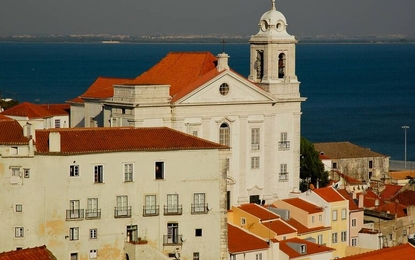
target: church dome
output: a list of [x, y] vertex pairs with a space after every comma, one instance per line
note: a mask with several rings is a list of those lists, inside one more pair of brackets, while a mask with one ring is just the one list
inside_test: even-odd
[[260, 28], [258, 35], [267, 35], [277, 37], [285, 36], [289, 36], [290, 35], [286, 32], [287, 22], [285, 16], [280, 12], [276, 10], [275, 4], [275, 0], [272, 0], [272, 6], [270, 10], [264, 13], [261, 17], [258, 26], [259, 24], [259, 30]]

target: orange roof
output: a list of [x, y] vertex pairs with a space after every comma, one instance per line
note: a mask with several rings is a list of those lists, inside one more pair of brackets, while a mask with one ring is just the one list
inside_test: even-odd
[[56, 129], [36, 130], [36, 148], [38, 154], [45, 154], [49, 153], [49, 132], [59, 132], [61, 140], [61, 154], [67, 154], [91, 153], [106, 152], [129, 151], [145, 151], [168, 150], [214, 149], [228, 149], [228, 147], [165, 127], [153, 127], [143, 128], [121, 127], [117, 128], [66, 128]]
[[[327, 253], [335, 250], [335, 249], [322, 245], [317, 244], [309, 241], [298, 238], [294, 238], [290, 239], [284, 240], [279, 241], [279, 246], [281, 251], [288, 255], [290, 259], [293, 258], [299, 257], [303, 257], [307, 255], [311, 255], [321, 253]], [[290, 248], [290, 244], [302, 244], [306, 245], [306, 253], [302, 254], [301, 254], [291, 247]]]
[[277, 220], [268, 221], [266, 222], [262, 222], [261, 224], [268, 229], [269, 229], [274, 232], [278, 235], [283, 235], [297, 232], [297, 230], [285, 222], [281, 219], [277, 219]]
[[40, 105], [34, 104], [28, 102], [24, 102], [2, 112], [3, 115], [12, 116], [26, 117], [30, 119], [35, 118], [46, 118], [54, 116], [47, 110], [41, 107]]
[[[209, 72], [209, 78], [217, 74], [216, 64], [217, 58], [208, 52], [171, 52], [158, 63], [135, 79], [125, 83], [129, 85], [150, 84], [163, 84], [170, 85], [170, 96], [177, 101], [176, 95], [180, 94], [180, 98], [200, 86], [199, 84], [189, 85]], [[215, 69], [215, 73], [211, 71]]]
[[262, 221], [267, 220], [274, 220], [280, 218], [280, 216], [273, 212], [259, 205], [254, 203], [249, 203], [251, 204], [244, 204], [237, 207], [248, 213], [258, 218]]
[[379, 202], [379, 206], [380, 206], [386, 203], [376, 194], [371, 190], [366, 190], [363, 195], [364, 195], [364, 205], [362, 205], [366, 208], [373, 208], [377, 205], [375, 205], [375, 201], [378, 200]]
[[322, 212], [323, 212], [323, 209], [320, 207], [314, 204], [308, 202], [300, 198], [290, 198], [288, 199], [284, 199], [283, 201], [293, 206], [303, 210], [311, 214]]
[[374, 259], [379, 260], [402, 259], [415, 259], [415, 247], [408, 243], [396, 246], [377, 250], [364, 253], [341, 258], [339, 259], [346, 260], [372, 260]]
[[415, 178], [415, 171], [411, 170], [408, 170], [404, 171], [391, 171], [387, 174], [392, 178], [390, 179], [399, 180], [406, 180]]
[[[94, 98], [92, 99], [99, 98], [109, 98], [113, 97], [114, 93], [113, 85], [122, 84], [127, 82], [131, 80], [132, 79], [122, 78], [116, 78], [98, 77], [93, 84], [89, 87], [85, 93], [80, 96], [82, 98]], [[77, 100], [72, 100], [75, 101]]]
[[331, 171], [337, 174], [347, 182], [348, 184], [353, 185], [359, 185], [366, 184], [365, 182], [361, 181], [349, 176], [344, 174], [337, 170], [333, 170]]
[[350, 195], [346, 190], [347, 189], [339, 189], [341, 190], [337, 190], [343, 197], [349, 201], [349, 210], [354, 211], [359, 210], [363, 210], [358, 207], [353, 199]]
[[285, 220], [290, 226], [294, 227], [297, 231], [298, 235], [300, 235], [308, 233], [317, 232], [331, 229], [331, 227], [327, 227], [321, 226], [313, 228], [309, 228], [303, 225], [299, 222], [296, 220], [292, 218], [288, 219], [290, 220]]
[[415, 205], [415, 191], [409, 190], [405, 190], [396, 195], [392, 200], [393, 201], [397, 199], [398, 199], [399, 203], [400, 203], [407, 206], [411, 205]]
[[322, 188], [316, 189], [313, 191], [327, 202], [336, 202], [345, 200], [334, 188], [330, 187], [325, 187], [327, 188]]
[[0, 260], [54, 260], [58, 259], [45, 247], [47, 246], [42, 246], [38, 247], [30, 248], [0, 253]]
[[382, 212], [386, 212], [389, 214], [394, 215], [396, 214], [398, 218], [407, 216], [406, 209], [407, 207], [404, 205], [398, 203], [392, 202], [379, 206], [379, 207], [374, 209], [375, 211]]
[[391, 184], [385, 184], [385, 189], [381, 192], [380, 196], [383, 197], [381, 198], [388, 201], [389, 200], [397, 194], [402, 188], [402, 186]]
[[236, 254], [245, 252], [250, 251], [261, 250], [265, 250], [269, 247], [268, 243], [264, 240], [255, 236], [240, 228], [228, 223], [228, 247], [229, 253]]
[[70, 107], [70, 105], [68, 104], [41, 104], [39, 106], [45, 109], [51, 113], [52, 115], [56, 116], [69, 115]]
[[23, 129], [21, 125], [15, 120], [14, 120], [2, 115], [0, 115], [0, 144], [28, 144], [28, 138], [24, 137], [23, 134]]

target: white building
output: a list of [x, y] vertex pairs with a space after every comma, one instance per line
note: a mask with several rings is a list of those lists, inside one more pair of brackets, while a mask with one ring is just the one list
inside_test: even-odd
[[1, 152], [0, 167], [0, 209], [2, 213], [0, 217], [0, 252], [44, 245], [59, 259], [168, 259], [179, 255], [184, 259], [227, 259], [226, 176], [224, 164], [228, 148], [224, 146], [179, 132], [165, 127], [157, 128], [90, 128], [37, 130], [34, 136], [35, 140], [24, 137], [23, 130], [17, 122], [9, 119], [2, 119], [0, 123], [0, 148]]
[[170, 53], [150, 69], [133, 80], [123, 79], [100, 78], [79, 98], [70, 101], [72, 126], [134, 126], [138, 127], [157, 126], [165, 126], [229, 146], [232, 152], [227, 161], [228, 177], [228, 206], [253, 202], [271, 202], [278, 198], [286, 198], [290, 192], [299, 188], [300, 130], [301, 104], [305, 99], [300, 97], [299, 82], [295, 73], [295, 47], [297, 40], [286, 32], [287, 23], [284, 15], [276, 10], [274, 0], [271, 8], [259, 20], [259, 32], [251, 37], [250, 42], [251, 47], [250, 72], [248, 79], [233, 71], [228, 65], [229, 56], [225, 53], [214, 56], [207, 52], [190, 52]]

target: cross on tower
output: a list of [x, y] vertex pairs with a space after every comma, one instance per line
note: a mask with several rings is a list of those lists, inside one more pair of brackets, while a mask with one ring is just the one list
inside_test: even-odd
[[223, 38], [221, 42], [222, 44], [222, 53], [225, 53], [225, 43], [227, 43]]
[[271, 0], [272, 4], [272, 9], [275, 9], [276, 8], [275, 1], [276, 0]]

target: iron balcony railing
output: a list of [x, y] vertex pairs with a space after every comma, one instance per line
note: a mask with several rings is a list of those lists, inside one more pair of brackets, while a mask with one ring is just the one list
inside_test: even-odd
[[117, 218], [130, 218], [132, 215], [132, 207], [130, 206], [126, 206], [122, 207], [114, 207], [114, 217]]
[[182, 205], [164, 205], [164, 215], [182, 215]]
[[101, 217], [101, 209], [86, 209], [85, 212], [85, 219], [100, 219]]
[[277, 144], [279, 144], [279, 150], [289, 150], [290, 148], [290, 141], [281, 141]]
[[66, 210], [66, 220], [79, 220], [84, 218], [84, 209], [73, 209], [69, 210]]
[[279, 176], [279, 181], [288, 181], [289, 177], [288, 172], [283, 172], [285, 173], [280, 173]]
[[163, 235], [163, 244], [164, 246], [169, 245], [181, 245], [182, 243], [182, 235], [178, 234], [176, 235]]
[[154, 205], [150, 206], [143, 206], [143, 216], [158, 216], [159, 214], [159, 205]]
[[208, 208], [208, 204], [207, 203], [203, 204], [199, 204], [201, 203], [197, 204], [191, 204], [191, 214], [207, 214], [209, 210]]

